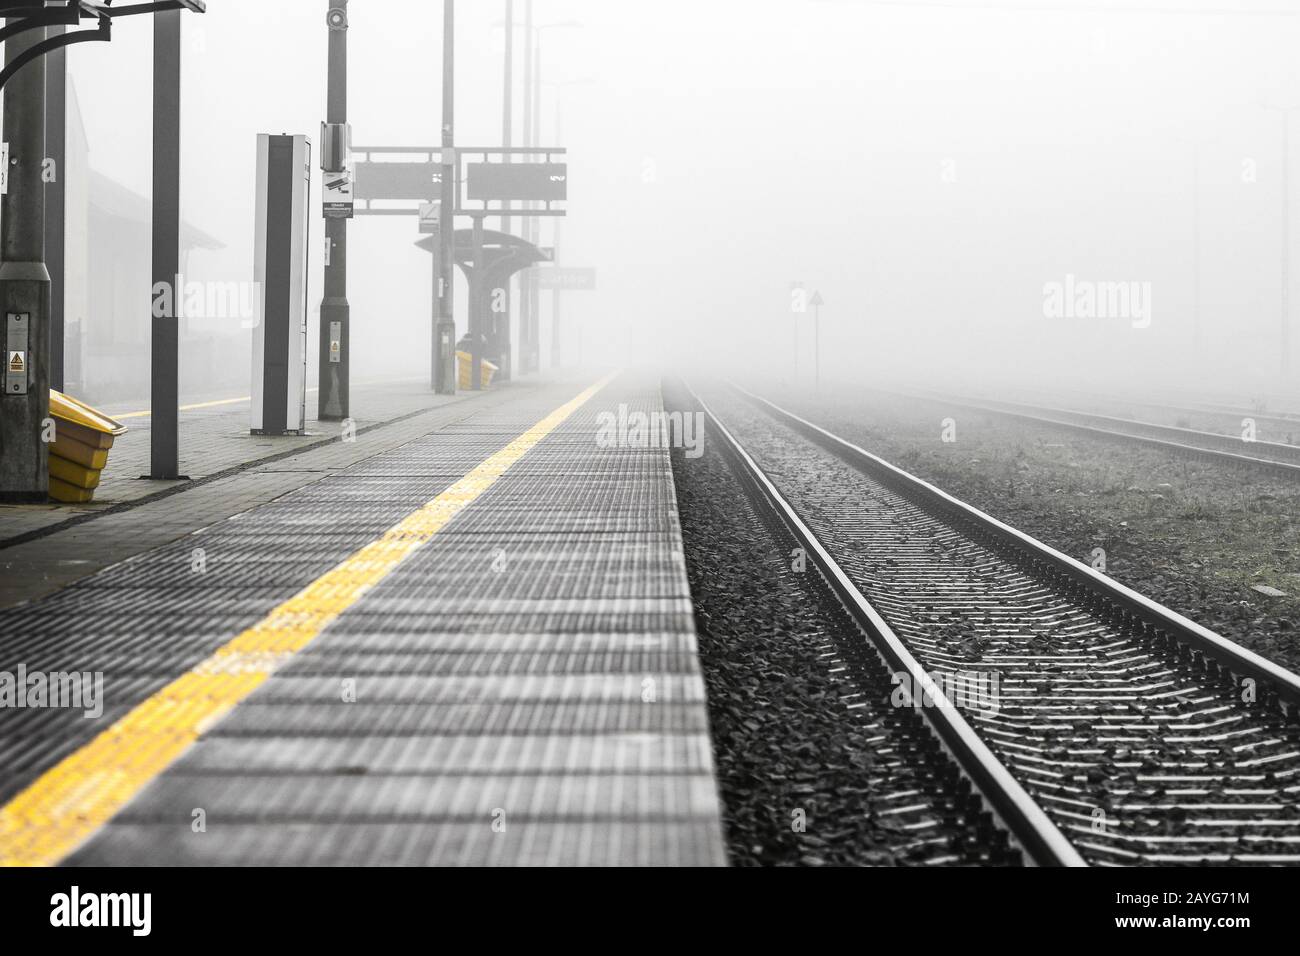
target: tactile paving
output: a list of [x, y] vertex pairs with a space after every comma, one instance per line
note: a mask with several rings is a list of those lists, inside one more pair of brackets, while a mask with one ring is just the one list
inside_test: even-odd
[[[661, 412], [657, 381], [624, 376], [583, 404], [435, 535], [367, 591], [124, 807], [69, 859], [76, 864], [713, 864], [725, 861], [668, 449], [607, 441], [601, 425], [618, 410]], [[0, 614], [6, 662], [105, 671], [105, 718], [90, 721], [63, 709], [0, 713], [0, 760], [7, 766], [5, 798], [121, 715], [456, 482], [577, 392], [557, 386], [488, 410], [85, 580], [42, 601]], [[206, 828], [192, 827], [196, 810], [203, 810]]]

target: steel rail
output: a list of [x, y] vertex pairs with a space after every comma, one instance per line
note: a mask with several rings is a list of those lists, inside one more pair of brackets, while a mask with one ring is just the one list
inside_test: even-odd
[[1109, 602], [1141, 622], [1146, 637], [1190, 658], [1207, 670], [1221, 669], [1237, 680], [1253, 680], [1260, 702], [1292, 718], [1300, 711], [1300, 675], [1293, 673], [1110, 578], [1087, 565], [1010, 526], [850, 442], [776, 404], [731, 382], [733, 389], [842, 459], [903, 491], [919, 503], [936, 508], [969, 523], [1038, 566], [1057, 573], [1102, 601]]
[[[1218, 444], [1254, 445], [1263, 448], [1277, 448], [1279, 454], [1300, 458], [1300, 446], [1263, 441], [1250, 443], [1221, 434], [1070, 410], [1048, 408], [1021, 403], [987, 403], [976, 400], [929, 394], [916, 394], [899, 391], [894, 394], [942, 404], [947, 403], [984, 412], [1077, 430], [1093, 435], [1167, 449], [1182, 455], [1220, 461], [1263, 470], [1292, 479], [1300, 480], [1300, 463], [1260, 457], [1189, 443], [1187, 441], [1203, 441]], [[1128, 425], [1186, 439], [1179, 441], [1056, 417], [1056, 415], [1070, 415], [1118, 425]], [[1019, 404], [1021, 409], [1004, 406]]]
[[874, 608], [745, 449], [699, 396], [683, 381], [688, 397], [709, 419], [726, 455], [736, 464], [739, 476], [756, 492], [757, 499], [781, 522], [814, 562], [825, 581], [892, 672], [908, 676], [906, 688], [919, 689], [932, 703], [917, 708], [936, 738], [974, 788], [997, 821], [1019, 845], [1027, 863], [1040, 866], [1088, 866], [1086, 862], [1039, 805], [992, 752], [880, 614]]

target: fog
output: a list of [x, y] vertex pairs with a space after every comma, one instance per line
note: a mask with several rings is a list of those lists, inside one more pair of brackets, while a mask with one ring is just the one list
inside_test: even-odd
[[[558, 261], [597, 269], [597, 291], [563, 294], [567, 359], [599, 364], [658, 361], [763, 376], [806, 377], [812, 365], [813, 311], [794, 312], [801, 295], [819, 291], [822, 373], [829, 379], [915, 378], [985, 385], [1056, 383], [1097, 390], [1186, 385], [1282, 401], [1298, 391], [1284, 373], [1284, 124], [1300, 111], [1300, 7], [1277, 0], [842, 2], [827, 0], [535, 0], [537, 22], [571, 24], [543, 30], [542, 143], [567, 147], [570, 188]], [[324, 115], [327, 37], [324, 0], [210, 0], [208, 13], [184, 18], [182, 193], [185, 221], [223, 245], [191, 253], [185, 278], [202, 282], [250, 280], [252, 272], [256, 133], [301, 132], [315, 140]], [[352, 0], [349, 11], [349, 114], [355, 146], [436, 145], [440, 118], [441, 5], [424, 0]], [[348, 227], [353, 380], [428, 376], [432, 273], [413, 218], [355, 218]], [[146, 18], [123, 18], [111, 43], [78, 44], [67, 55], [94, 171], [147, 198], [150, 192], [151, 29]], [[457, 143], [483, 146], [501, 143], [504, 0], [457, 3]], [[242, 341], [210, 387], [247, 386], [247, 336], [233, 319], [194, 320], [189, 332]], [[321, 280], [319, 171], [312, 186], [310, 375], [314, 376]], [[522, 29], [516, 47], [515, 144], [522, 132]], [[549, 364], [549, 295], [543, 295], [542, 360]], [[457, 326], [465, 328], [465, 285], [458, 278]], [[147, 257], [139, 282], [141, 310], [148, 310]]]

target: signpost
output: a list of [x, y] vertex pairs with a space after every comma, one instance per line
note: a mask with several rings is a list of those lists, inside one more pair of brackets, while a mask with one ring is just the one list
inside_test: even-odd
[[[553, 160], [566, 152], [563, 148], [495, 147], [355, 147], [354, 182], [355, 216], [417, 216], [420, 232], [446, 238], [444, 253], [450, 263], [458, 260], [454, 248], [454, 216], [470, 216], [474, 222], [476, 239], [484, 234], [482, 217], [526, 212], [528, 216], [563, 217], [566, 212], [551, 205], [567, 198], [567, 164]], [[450, 366], [454, 333], [450, 327], [450, 269], [446, 263], [435, 269], [437, 280], [435, 340], [435, 370], [442, 361], [448, 364], [441, 377], [435, 372], [435, 382], [454, 382], [454, 367]], [[486, 295], [476, 285], [470, 295], [470, 348], [474, 373], [471, 381], [477, 383], [486, 324], [476, 318], [481, 309], [474, 298]], [[480, 241], [475, 241], [468, 257], [471, 270], [485, 261]], [[545, 207], [525, 210], [517, 202], [541, 202]], [[553, 261], [554, 249], [541, 249], [542, 261]], [[502, 348], [509, 351], [508, 333]], [[384, 162], [384, 156], [402, 157]], [[512, 162], [516, 159], [540, 161], [536, 162]]]

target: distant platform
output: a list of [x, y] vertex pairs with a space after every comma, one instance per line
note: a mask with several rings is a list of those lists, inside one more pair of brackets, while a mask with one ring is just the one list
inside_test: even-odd
[[0, 672], [102, 674], [102, 715], [92, 720], [71, 706], [0, 709], [0, 863], [131, 865], [176, 864], [597, 864], [696, 865], [726, 863], [694, 629], [668, 451], [598, 440], [602, 412], [661, 409], [657, 379], [626, 374], [599, 382], [515, 386], [465, 404], [455, 419], [425, 424], [424, 433], [340, 467], [304, 476], [287, 493], [86, 577], [35, 602], [0, 610]]

